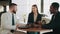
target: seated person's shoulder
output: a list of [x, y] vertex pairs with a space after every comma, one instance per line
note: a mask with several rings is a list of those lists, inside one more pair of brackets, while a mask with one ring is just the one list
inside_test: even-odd
[[4, 16], [8, 14], [7, 12], [5, 13], [3, 13], [2, 16]]
[[60, 13], [59, 11], [59, 15], [60, 17]]
[[42, 17], [41, 13], [40, 15], [39, 13], [38, 15]]
[[29, 15], [32, 15], [34, 13], [29, 13]]

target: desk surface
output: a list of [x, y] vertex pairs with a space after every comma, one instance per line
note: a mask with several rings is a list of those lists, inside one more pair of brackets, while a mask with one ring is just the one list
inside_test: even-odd
[[48, 29], [38, 28], [32, 28], [22, 29], [18, 28], [20, 29], [16, 29], [19, 30], [27, 31], [31, 32], [29, 31], [33, 32], [37, 32], [44, 31], [49, 31], [47, 32], [52, 31], [52, 29]]

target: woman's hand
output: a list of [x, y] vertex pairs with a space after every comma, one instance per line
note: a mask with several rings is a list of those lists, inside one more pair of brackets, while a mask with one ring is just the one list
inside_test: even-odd
[[40, 21], [38, 21], [38, 25], [42, 25], [42, 22]]
[[40, 27], [41, 29], [42, 25], [42, 22], [40, 21], [39, 20], [35, 26]]

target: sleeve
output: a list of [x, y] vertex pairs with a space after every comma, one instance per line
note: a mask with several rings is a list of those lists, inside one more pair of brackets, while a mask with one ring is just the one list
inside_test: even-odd
[[6, 14], [2, 14], [1, 19], [1, 27], [5, 29], [11, 30], [11, 29], [15, 30], [16, 26], [15, 24], [14, 26], [10, 25], [10, 22], [8, 20], [8, 16]]
[[55, 28], [51, 25], [53, 24], [45, 24], [41, 26], [43, 27], [41, 28], [51, 29]]
[[31, 21], [31, 14], [29, 14], [28, 19], [28, 23], [27, 24], [33, 23]]
[[38, 18], [37, 22], [42, 20], [42, 16], [39, 14], [38, 13]]
[[40, 19], [41, 22], [42, 18], [42, 16], [41, 14], [39, 19]]

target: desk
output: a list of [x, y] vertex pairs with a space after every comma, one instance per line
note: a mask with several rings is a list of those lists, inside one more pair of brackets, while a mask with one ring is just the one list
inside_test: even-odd
[[31, 32], [29, 31], [34, 32], [40, 32], [40, 34], [46, 33], [49, 32], [53, 32], [53, 30], [52, 29], [48, 29], [38, 28], [30, 28], [26, 29], [17, 29], [17, 31], [21, 31], [27, 33], [27, 31]]

